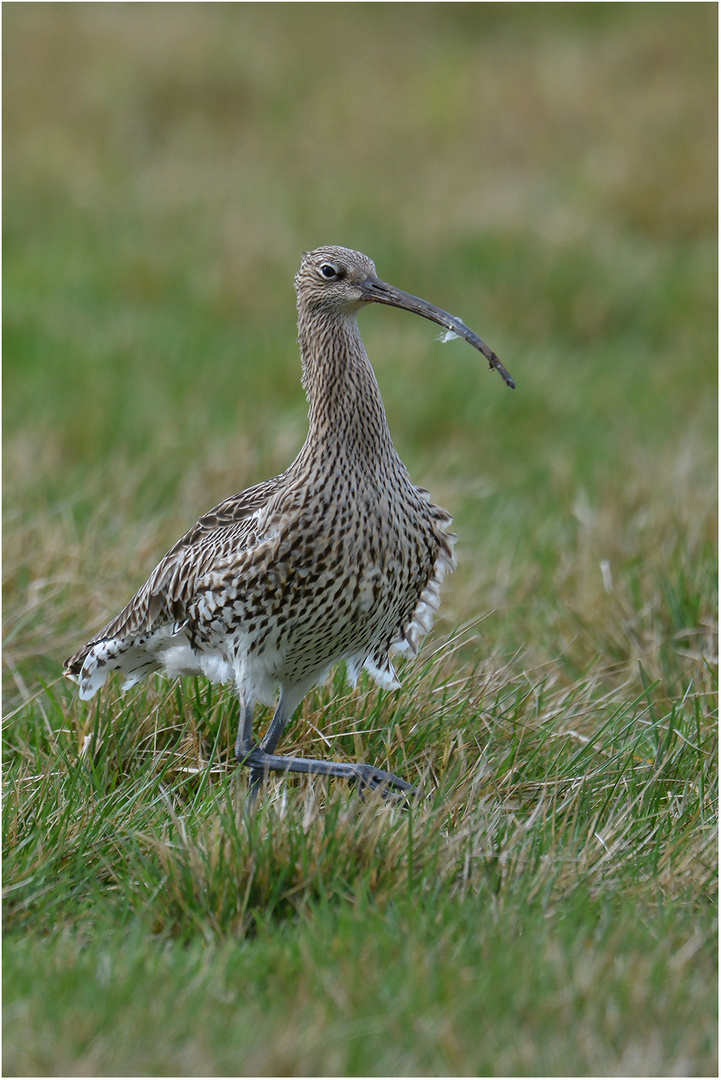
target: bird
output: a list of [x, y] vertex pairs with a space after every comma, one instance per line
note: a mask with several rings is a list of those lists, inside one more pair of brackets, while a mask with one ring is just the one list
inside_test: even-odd
[[[391, 656], [415, 656], [439, 606], [442, 580], [456, 565], [450, 512], [433, 503], [427, 490], [414, 484], [393, 444], [378, 383], [360, 336], [356, 315], [369, 304], [387, 305], [413, 312], [445, 328], [442, 338], [461, 337], [478, 350], [512, 389], [515, 383], [491, 348], [457, 317], [378, 278], [374, 261], [356, 250], [328, 245], [304, 254], [295, 281], [303, 385], [308, 403], [308, 435], [296, 458], [284, 472], [224, 500], [204, 515], [172, 546], [125, 608], [65, 663], [65, 674], [79, 684], [80, 699], [91, 700], [111, 672], [122, 672], [124, 691], [153, 671], [172, 677], [191, 675], [234, 685], [241, 705], [234, 757], [249, 771], [249, 790], [255, 794], [270, 771], [342, 778], [390, 797], [405, 798], [417, 791], [407, 780], [367, 763], [344, 762], [277, 754], [276, 749], [287, 724], [310, 689], [324, 682], [335, 665], [344, 660], [347, 680], [354, 686], [363, 668], [385, 690], [401, 686]], [[263, 739], [253, 739], [253, 715], [257, 704], [276, 706]]]

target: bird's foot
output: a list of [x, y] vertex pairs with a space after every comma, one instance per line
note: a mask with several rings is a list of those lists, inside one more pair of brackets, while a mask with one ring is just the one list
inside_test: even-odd
[[396, 775], [379, 769], [369, 764], [358, 764], [352, 766], [356, 777], [350, 777], [357, 782], [361, 793], [367, 790], [374, 791], [379, 790], [383, 797], [400, 800], [405, 804], [408, 799], [418, 794], [418, 789], [406, 781]]
[[340, 778], [357, 783], [361, 791], [379, 791], [385, 797], [405, 801], [417, 794], [418, 789], [396, 775], [367, 764], [345, 763], [272, 754], [254, 744], [246, 747], [237, 745], [235, 753], [240, 765], [247, 767], [250, 771], [249, 797], [253, 802], [260, 786], [269, 772], [287, 773], [291, 772]]

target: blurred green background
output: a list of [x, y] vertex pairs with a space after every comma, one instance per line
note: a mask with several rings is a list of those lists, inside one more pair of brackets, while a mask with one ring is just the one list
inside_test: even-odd
[[[430, 324], [387, 309], [362, 314], [362, 333], [377, 370], [396, 444], [414, 477], [456, 515], [462, 568], [450, 584], [445, 610], [449, 624], [490, 607], [511, 615], [495, 632], [512, 649], [529, 638], [511, 610], [555, 600], [567, 577], [562, 556], [612, 507], [626, 522], [644, 500], [668, 507], [683, 493], [705, 505], [713, 496], [716, 402], [716, 7], [712, 4], [8, 4], [4, 5], [5, 479], [8, 579], [22, 585], [23, 629], [15, 658], [64, 655], [142, 580], [164, 549], [210, 504], [287, 466], [305, 437], [305, 402], [300, 385], [292, 281], [302, 251], [328, 242], [357, 247], [375, 259], [380, 276], [462, 316], [500, 354], [519, 386], [511, 393], [464, 344], [440, 345]], [[64, 574], [68, 637], [59, 613], [48, 634], [47, 608]], [[25, 588], [33, 575], [56, 583], [37, 592], [36, 613], [28, 612]]]

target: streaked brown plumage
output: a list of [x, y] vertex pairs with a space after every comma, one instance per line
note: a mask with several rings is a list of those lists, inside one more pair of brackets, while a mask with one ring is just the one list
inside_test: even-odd
[[[463, 322], [378, 280], [374, 264], [363, 254], [339, 247], [324, 247], [304, 255], [296, 280], [299, 338], [309, 410], [309, 433], [299, 455], [284, 473], [225, 500], [198, 521], [168, 552], [127, 607], [66, 663], [66, 672], [80, 684], [80, 698], [92, 698], [111, 670], [124, 672], [126, 689], [149, 672], [161, 670], [170, 675], [202, 674], [214, 681], [234, 681], [242, 709], [235, 756], [250, 768], [255, 786], [266, 770], [306, 772], [345, 777], [387, 790], [410, 791], [408, 783], [373, 766], [276, 756], [273, 752], [288, 720], [311, 687], [324, 680], [332, 666], [344, 659], [352, 683], [364, 666], [383, 688], [399, 686], [389, 653], [415, 654], [439, 604], [441, 580], [455, 566], [449, 513], [431, 503], [428, 493], [414, 485], [393, 446], [377, 382], [360, 337], [356, 316], [363, 303], [376, 302], [406, 308], [438, 323], [477, 347], [512, 387], [513, 382], [492, 351]], [[272, 703], [280, 686], [280, 696], [274, 717], [259, 747], [252, 740], [252, 715], [255, 702]]]

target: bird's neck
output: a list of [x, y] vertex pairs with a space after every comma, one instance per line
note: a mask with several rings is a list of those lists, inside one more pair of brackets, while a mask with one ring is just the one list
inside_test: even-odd
[[305, 312], [300, 309], [298, 325], [303, 369], [303, 385], [309, 402], [309, 432], [305, 447], [310, 450], [333, 446], [342, 453], [347, 453], [368, 466], [373, 462], [386, 461], [395, 454], [377, 381], [360, 336], [355, 313], [329, 315], [322, 312]]

